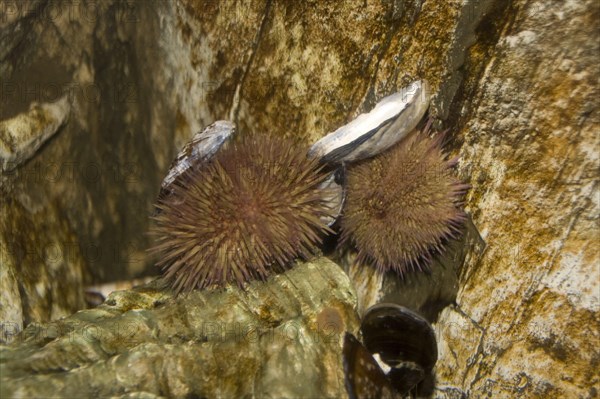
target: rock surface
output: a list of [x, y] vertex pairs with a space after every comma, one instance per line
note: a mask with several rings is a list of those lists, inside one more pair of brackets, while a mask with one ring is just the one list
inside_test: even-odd
[[60, 208], [54, 204], [43, 207], [32, 206], [27, 208], [17, 201], [9, 198], [0, 202], [0, 217], [3, 222], [3, 228], [0, 232], [0, 248], [2, 252], [0, 259], [0, 342], [10, 342], [24, 325], [41, 320], [52, 320], [69, 315], [75, 310], [85, 307], [84, 294], [82, 288], [87, 278], [84, 255], [79, 250], [77, 235], [65, 220]]
[[[599, 193], [598, 184], [598, 153], [600, 120], [597, 58], [600, 50], [599, 41], [589, 39], [598, 33], [596, 22], [600, 16], [600, 5], [596, 2], [516, 2], [510, 6], [518, 12], [499, 32], [498, 40], [490, 45], [472, 47], [466, 65], [467, 79], [462, 90], [463, 105], [454, 107], [458, 118], [461, 161], [460, 169], [474, 187], [469, 196], [467, 208], [487, 245], [483, 258], [465, 264], [459, 280], [458, 305], [443, 310], [437, 325], [442, 350], [437, 372], [440, 397], [476, 396], [505, 397], [597, 397], [600, 387], [599, 364], [600, 280], [598, 242]], [[487, 66], [475, 75], [473, 69], [483, 51]], [[509, 8], [502, 18], [508, 18]]]
[[[369, 109], [377, 100], [419, 78], [429, 81], [433, 96], [430, 114], [450, 130], [452, 155], [460, 155], [459, 175], [475, 187], [467, 197], [467, 209], [486, 244], [481, 256], [468, 253], [456, 279], [456, 291], [444, 300], [457, 302], [435, 315], [441, 355], [437, 367], [437, 397], [598, 397], [599, 260], [598, 241], [598, 19], [600, 6], [596, 0], [562, 1], [509, 0], [284, 2], [276, 1], [211, 2], [23, 2], [29, 6], [0, 20], [1, 121], [26, 111], [32, 101], [51, 102], [63, 95], [66, 87], [72, 102], [69, 120], [31, 159], [1, 179], [3, 200], [13, 205], [10, 224], [1, 218], [2, 237], [31, 237], [26, 241], [38, 250], [55, 236], [66, 242], [77, 236], [77, 254], [68, 266], [76, 276], [89, 274], [92, 283], [130, 278], [152, 270], [151, 261], [143, 251], [147, 246], [147, 214], [172, 157], [197, 130], [217, 119], [233, 118], [242, 130], [296, 136], [310, 143]], [[48, 301], [28, 301], [36, 297], [36, 279], [30, 269], [17, 268], [17, 241], [3, 238], [1, 318], [21, 323], [48, 320], [59, 313], [41, 311]], [[85, 277], [71, 280], [69, 297], [77, 298]], [[41, 292], [54, 292], [51, 279], [38, 284]], [[57, 13], [57, 4], [76, 4], [69, 12]], [[37, 311], [22, 304], [44, 303]], [[359, 293], [359, 297], [374, 297], [372, 292]], [[43, 261], [31, 266], [48, 269]]]
[[[0, 119], [4, 125], [30, 114], [31, 104], [38, 103], [57, 108], [67, 99], [70, 110], [69, 119], [27, 162], [16, 165], [16, 161], [7, 162], [0, 172], [1, 207], [0, 236], [3, 240], [0, 267], [3, 271], [2, 285], [17, 288], [1, 292], [0, 320], [15, 327], [33, 321], [42, 322], [85, 308], [84, 289], [86, 284], [126, 279], [155, 271], [146, 254], [148, 217], [164, 171], [157, 168], [156, 160], [168, 164], [175, 151], [173, 106], [161, 109], [167, 81], [152, 78], [149, 64], [159, 69], [157, 48], [148, 41], [159, 36], [158, 2], [99, 2], [85, 0], [77, 3], [67, 1], [37, 2], [31, 1], [3, 2], [1, 7], [0, 36]], [[155, 157], [151, 135], [154, 130], [162, 133], [155, 147], [164, 154]], [[64, 254], [64, 268], [50, 265], [55, 253]], [[47, 310], [52, 297], [79, 298], [53, 301], [54, 311]], [[24, 145], [20, 153], [32, 152], [34, 147]], [[38, 124], [55, 125], [37, 117]], [[54, 254], [44, 253], [50, 245]], [[15, 284], [9, 282], [8, 276], [14, 276]], [[19, 253], [33, 254], [24, 259]]]
[[28, 112], [20, 114], [15, 117], [5, 121], [0, 122], [0, 156], [1, 166], [3, 171], [10, 171], [20, 164], [32, 157], [42, 144], [52, 136], [65, 122], [68, 116], [70, 104], [65, 97], [55, 103], [33, 104]]
[[110, 295], [104, 304], [94, 309], [81, 311], [67, 318], [48, 324], [34, 324], [25, 329], [12, 346], [0, 347], [1, 397], [79, 397], [148, 394], [169, 397], [329, 397], [346, 398], [341, 354], [344, 332], [349, 331], [356, 334], [360, 325], [356, 311], [356, 297], [349, 279], [339, 266], [325, 258], [319, 258], [311, 262], [299, 264], [285, 273], [271, 277], [265, 282], [252, 282], [245, 291], [230, 286], [220, 291], [198, 291], [174, 298], [170, 292], [161, 288], [161, 280], [126, 291], [117, 291]]
[[446, 243], [443, 254], [434, 255], [428, 271], [424, 273], [407, 273], [402, 277], [395, 273], [379, 273], [373, 265], [360, 262], [356, 260], [357, 254], [353, 248], [343, 248], [336, 257], [337, 261], [344, 266], [357, 291], [358, 307], [359, 313], [362, 317], [369, 307], [381, 302], [398, 304], [418, 312], [430, 322], [436, 321], [442, 309], [455, 302], [459, 286], [459, 275], [464, 264], [480, 257], [486, 246], [472, 222], [468, 220], [462, 230], [461, 236]]

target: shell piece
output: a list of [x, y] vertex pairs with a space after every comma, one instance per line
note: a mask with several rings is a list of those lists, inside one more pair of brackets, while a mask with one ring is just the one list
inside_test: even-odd
[[320, 184], [319, 188], [323, 191], [323, 195], [329, 207], [332, 211], [331, 214], [327, 215], [321, 216], [321, 221], [330, 227], [336, 222], [342, 211], [345, 202], [346, 194], [345, 188], [343, 183], [345, 171], [345, 167], [341, 166], [332, 172], [327, 179]]
[[371, 112], [359, 115], [356, 119], [332, 132], [314, 144], [309, 151], [309, 156], [319, 158], [322, 162], [335, 163], [346, 161], [355, 161], [371, 157], [387, 149], [400, 140], [414, 129], [425, 113], [429, 105], [429, 95], [426, 82], [416, 81], [407, 87], [396, 93], [382, 99]]
[[193, 165], [210, 159], [221, 147], [227, 140], [233, 136], [236, 130], [235, 124], [229, 121], [219, 120], [208, 126], [202, 131], [196, 134], [180, 151], [170, 167], [167, 175], [163, 180], [161, 184], [161, 191], [159, 195], [159, 199], [163, 198], [170, 192], [170, 188], [174, 181]]
[[391, 398], [396, 397], [394, 389], [385, 374], [371, 354], [352, 334], [346, 333], [344, 338], [343, 357], [346, 390], [351, 399], [368, 398]]
[[400, 392], [407, 392], [413, 388], [433, 369], [438, 357], [437, 345], [433, 328], [423, 317], [407, 308], [391, 303], [380, 303], [367, 310], [361, 324], [361, 329], [366, 348], [372, 353], [378, 354], [382, 361], [392, 368], [387, 375], [395, 388]]

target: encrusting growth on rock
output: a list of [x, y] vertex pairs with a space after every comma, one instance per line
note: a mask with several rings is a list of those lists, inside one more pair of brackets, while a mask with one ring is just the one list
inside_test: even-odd
[[156, 205], [160, 211], [154, 218], [156, 223], [151, 232], [156, 238], [156, 245], [150, 250], [159, 254], [158, 264], [177, 293], [194, 289], [236, 283], [241, 286], [252, 278], [264, 279], [275, 269], [286, 269], [296, 257], [307, 257], [317, 251], [324, 234], [331, 231], [322, 220], [333, 216], [334, 211], [327, 205], [327, 191], [318, 186], [327, 178], [316, 160], [306, 157], [306, 149], [290, 140], [267, 135], [244, 135], [223, 147], [211, 160], [192, 167], [173, 185], [171, 194]]
[[433, 250], [442, 251], [446, 240], [459, 234], [461, 225], [465, 219], [465, 214], [461, 207], [463, 196], [470, 186], [462, 183], [455, 177], [452, 167], [457, 164], [457, 159], [447, 160], [442, 148], [444, 132], [430, 137], [430, 121], [422, 131], [415, 130], [389, 150], [375, 157], [350, 166], [347, 173], [347, 200], [341, 223], [341, 244], [353, 243], [358, 251], [358, 260], [373, 264], [382, 272], [393, 270], [401, 274], [413, 270], [424, 270], [428, 268]]

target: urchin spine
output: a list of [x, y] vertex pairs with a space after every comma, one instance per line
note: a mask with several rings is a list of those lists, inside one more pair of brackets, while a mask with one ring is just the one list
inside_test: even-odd
[[401, 274], [411, 270], [426, 270], [429, 266], [433, 251], [443, 252], [446, 240], [459, 235], [466, 216], [462, 208], [462, 198], [469, 186], [458, 181], [451, 170], [458, 159], [447, 160], [441, 146], [446, 133], [439, 133], [434, 137], [430, 137], [430, 121], [422, 131], [415, 130], [394, 147], [378, 156], [349, 167], [348, 173], [347, 202], [342, 220], [342, 245], [351, 242], [357, 248], [359, 261], [373, 264], [381, 271], [393, 270]]
[[327, 192], [321, 189], [321, 184], [327, 176], [316, 160], [307, 158], [305, 149], [288, 140], [276, 137], [258, 135], [243, 137], [223, 149], [209, 162], [191, 168], [173, 185], [172, 194], [156, 205], [162, 211], [155, 217], [156, 225], [152, 232], [158, 239], [153, 251], [160, 255], [159, 265], [177, 293], [214, 285], [222, 286], [228, 283], [236, 283], [241, 286], [252, 278], [264, 279], [276, 268], [286, 269], [296, 257], [307, 257], [316, 251], [324, 234], [330, 231], [325, 222], [335, 212], [326, 204]]

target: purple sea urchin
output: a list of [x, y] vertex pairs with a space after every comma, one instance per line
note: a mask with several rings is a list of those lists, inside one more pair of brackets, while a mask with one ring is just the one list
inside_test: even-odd
[[253, 278], [266, 278], [274, 266], [285, 268], [298, 256], [307, 257], [316, 250], [324, 233], [330, 231], [323, 220], [333, 216], [326, 199], [327, 192], [318, 186], [329, 176], [322, 172], [317, 160], [307, 158], [305, 149], [291, 141], [271, 136], [256, 135], [241, 137], [220, 150], [211, 160], [189, 169], [172, 185], [172, 194], [157, 204], [161, 212], [154, 217], [156, 224], [152, 231], [158, 239], [153, 251], [160, 254], [159, 265], [177, 293], [194, 289], [235, 282], [240, 285]]
[[451, 168], [456, 164], [456, 159], [447, 162], [442, 147], [443, 133], [430, 138], [430, 122], [423, 131], [415, 130], [389, 150], [376, 157], [350, 166], [347, 173], [347, 199], [341, 224], [342, 234], [341, 243], [353, 242], [358, 250], [358, 260], [374, 263], [380, 271], [394, 270], [401, 274], [414, 269], [422, 270], [428, 266], [432, 250], [441, 251], [445, 240], [459, 233], [465, 215], [460, 206], [463, 195], [469, 186], [458, 181]]

